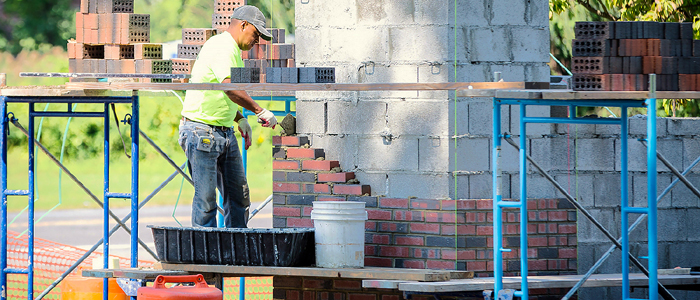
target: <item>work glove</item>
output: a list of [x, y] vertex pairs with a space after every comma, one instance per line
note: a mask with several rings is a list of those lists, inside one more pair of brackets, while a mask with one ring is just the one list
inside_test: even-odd
[[240, 132], [245, 141], [245, 149], [247, 150], [250, 146], [252, 142], [252, 129], [248, 122], [247, 118], [243, 118], [239, 119], [238, 124], [238, 129]]
[[263, 110], [259, 113], [255, 115], [258, 117], [258, 123], [259, 123], [264, 127], [270, 127], [274, 129], [277, 123], [277, 120], [273, 113], [268, 110], [263, 108]]

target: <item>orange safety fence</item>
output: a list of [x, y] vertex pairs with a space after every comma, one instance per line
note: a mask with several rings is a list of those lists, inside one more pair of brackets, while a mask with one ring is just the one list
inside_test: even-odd
[[[34, 292], [35, 296], [42, 292], [57, 279], [88, 251], [87, 250], [35, 237], [34, 242]], [[28, 239], [26, 234], [19, 237], [17, 232], [8, 231], [7, 254], [9, 268], [27, 268], [28, 262]], [[245, 281], [245, 299], [254, 300], [272, 300], [272, 277], [248, 277]], [[7, 294], [7, 299], [27, 299], [27, 274], [8, 274], [7, 283], [8, 287]], [[238, 299], [240, 289], [239, 284], [239, 278], [226, 278], [224, 282], [224, 299]], [[103, 256], [101, 252], [95, 251], [84, 260], [72, 273], [78, 275], [78, 268], [91, 268], [93, 259]], [[43, 298], [45, 299], [61, 299], [60, 284]], [[119, 257], [120, 268], [130, 268], [130, 260], [127, 258]], [[154, 263], [150, 261], [139, 261], [139, 267], [152, 267]]]
[[[86, 250], [35, 237], [34, 242], [34, 292], [35, 296], [42, 292], [65, 272], [72, 265], [88, 251]], [[8, 267], [13, 268], [27, 268], [28, 264], [28, 236], [25, 234], [18, 238], [18, 232], [8, 231], [7, 251]], [[8, 274], [7, 283], [8, 287], [7, 294], [8, 299], [27, 299], [27, 274]], [[91, 268], [93, 258], [97, 258], [102, 256], [102, 252], [94, 252], [75, 269], [73, 273], [77, 274], [78, 267]], [[44, 299], [61, 299], [60, 284], [44, 297]], [[120, 267], [125, 268], [130, 268], [130, 259], [120, 257]], [[149, 267], [153, 266], [153, 262], [147, 261], [139, 261], [139, 267]]]

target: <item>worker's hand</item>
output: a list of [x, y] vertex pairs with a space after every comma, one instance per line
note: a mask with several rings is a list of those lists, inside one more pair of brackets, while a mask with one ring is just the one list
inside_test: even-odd
[[243, 118], [239, 119], [238, 124], [238, 128], [241, 134], [245, 141], [245, 148], [246, 150], [250, 147], [252, 139], [252, 129], [248, 122], [247, 118]]
[[264, 127], [270, 127], [274, 129], [277, 123], [277, 120], [273, 113], [268, 110], [263, 108], [261, 112], [255, 115], [258, 117], [258, 122]]

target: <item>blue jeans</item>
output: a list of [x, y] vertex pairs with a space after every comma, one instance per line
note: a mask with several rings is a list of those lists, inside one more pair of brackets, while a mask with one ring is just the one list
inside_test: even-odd
[[246, 228], [250, 203], [248, 186], [243, 167], [241, 155], [233, 128], [222, 128], [183, 119], [180, 123], [179, 130], [179, 143], [185, 153], [188, 160], [188, 169], [194, 183], [195, 191], [192, 206], [192, 225], [196, 227], [217, 227], [216, 217], [217, 211], [217, 202], [216, 191], [218, 187], [223, 199], [224, 223], [227, 228]]

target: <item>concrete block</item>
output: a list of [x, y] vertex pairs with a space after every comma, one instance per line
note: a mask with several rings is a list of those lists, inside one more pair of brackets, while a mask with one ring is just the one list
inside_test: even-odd
[[451, 170], [453, 161], [450, 156], [450, 139], [444, 135], [443, 137], [437, 136], [430, 136], [426, 137], [418, 137], [418, 170], [422, 172], [447, 172]]
[[670, 208], [658, 210], [657, 215], [658, 219], [657, 223], [658, 241], [667, 241], [671, 242], [676, 241], [686, 241], [690, 235], [697, 235], [697, 232], [688, 232], [688, 222], [695, 216], [689, 216], [688, 211], [684, 208]]
[[[364, 181], [358, 176], [357, 163], [357, 159], [359, 151], [358, 142], [358, 135], [313, 135], [311, 142], [312, 147], [324, 149], [326, 160], [338, 160], [342, 169], [346, 171], [354, 171], [358, 180], [363, 184], [371, 184]], [[375, 192], [380, 192], [382, 189], [375, 190], [375, 186], [373, 184], [371, 189]]]
[[[528, 174], [526, 179], [527, 181], [527, 198], [551, 198], [555, 195], [555, 190], [554, 185], [545, 178], [539, 174]], [[519, 174], [511, 176], [511, 198], [521, 198], [520, 189], [520, 181]]]
[[512, 56], [514, 53], [509, 43], [503, 43], [510, 38], [510, 31], [504, 28], [476, 28], [474, 29], [470, 29], [469, 36], [472, 41], [480, 41], [470, 45], [471, 61], [503, 62], [508, 61], [512, 61]]
[[[547, 63], [550, 61], [549, 54], [549, 47], [544, 47], [549, 44], [549, 30], [548, 26], [543, 28], [511, 28], [512, 42], [511, 48], [513, 61], [518, 62], [542, 62]], [[513, 3], [508, 3], [509, 5]]]
[[[297, 64], [301, 64], [302, 66], [306, 63], [314, 61], [319, 61], [328, 58], [327, 44], [323, 43], [322, 30], [318, 28], [305, 28], [302, 30], [300, 29], [296, 31], [295, 35], [296, 53], [296, 57], [295, 57]], [[299, 12], [298, 8], [296, 11]]]
[[[487, 4], [483, 1], [475, 0], [470, 0], [463, 4], [462, 3], [456, 6], [456, 13], [459, 17], [455, 25], [458, 27], [470, 26], [481, 27], [488, 27], [490, 24], [490, 9], [487, 8]], [[455, 16], [455, 7], [448, 5], [448, 16]]]
[[[613, 207], [621, 207], [621, 180], [619, 174], [613, 174], [605, 173], [603, 174], [595, 174], [593, 181], [594, 205], [596, 208]], [[631, 191], [631, 182], [627, 189]]]
[[[529, 141], [530, 145], [529, 154], [541, 167], [547, 171], [564, 171], [574, 169], [573, 153], [572, 149], [574, 145], [573, 141], [569, 140], [563, 137], [549, 138], [536, 138]], [[536, 170], [533, 166], [531, 169]]]
[[[460, 98], [455, 101], [450, 101], [448, 105], [449, 109], [449, 122], [448, 120], [449, 127], [448, 131], [450, 134], [463, 135], [469, 133], [469, 123], [468, 108], [471, 100], [476, 98]], [[484, 102], [482, 99], [478, 101]], [[457, 122], [454, 121], [456, 117]]]
[[[405, 101], [389, 101], [386, 108], [386, 116], [387, 125], [392, 134], [397, 135], [441, 136], [446, 136], [450, 134], [448, 131], [449, 126], [448, 122], [449, 118], [443, 117], [449, 114], [449, 100], [434, 100], [430, 101], [410, 100]], [[426, 118], [425, 115], [436, 116], [444, 116], [436, 118]], [[382, 114], [381, 107], [377, 107]]]
[[266, 69], [266, 82], [269, 83], [281, 83], [282, 81], [282, 75], [281, 68], [277, 68], [269, 67], [267, 68]]
[[[657, 151], [663, 155], [675, 168], [682, 172], [683, 158], [683, 148], [682, 141], [678, 139], [657, 139]], [[628, 139], [628, 171], [640, 171], [645, 172], [647, 169], [647, 148], [640, 142], [636, 139]], [[620, 141], [616, 139], [615, 144], [616, 154], [616, 164], [615, 169], [620, 172], [621, 168], [621, 164]], [[657, 171], [660, 172], [671, 172], [661, 161], [657, 159]]]
[[[457, 175], [455, 180], [455, 176], [453, 175], [450, 181], [450, 198], [455, 199], [467, 199], [471, 198], [470, 193], [472, 190], [469, 185], [470, 179], [475, 175]], [[490, 191], [491, 187], [489, 186], [487, 191], [484, 186], [480, 185], [474, 187], [474, 192], [478, 195], [488, 195], [485, 197], [493, 197]]]
[[[519, 151], [504, 140], [503, 140], [501, 144], [501, 150], [500, 169], [504, 172], [515, 173], [519, 172]], [[492, 154], [493, 149], [492, 146], [493, 144], [492, 139], [489, 139], [489, 151], [491, 151], [490, 161], [494, 160], [493, 159]], [[520, 143], [519, 139], [513, 138], [514, 142], [519, 145]], [[490, 165], [491, 169], [494, 166]]]
[[[676, 187], [672, 190], [672, 207], [680, 207], [693, 208], [700, 207], [700, 202], [697, 196], [690, 191], [682, 182], [679, 182]], [[696, 174], [687, 174], [686, 177], [696, 188], [700, 189], [700, 175]]]
[[[700, 222], [684, 222], [684, 223], [688, 228], [688, 241], [695, 242], [696, 242], [700, 241], [700, 235], [696, 234], [700, 231]], [[688, 217], [692, 219], [692, 216], [698, 216], [700, 213], [700, 209], [696, 208], [686, 208]]]
[[326, 134], [327, 122], [326, 115], [327, 111], [325, 102], [315, 101], [308, 101], [298, 100], [296, 103], [297, 116], [296, 125], [297, 132], [303, 134]]
[[445, 26], [451, 24], [450, 22], [454, 20], [454, 18], [449, 18], [455, 14], [450, 15], [449, 13], [453, 8], [448, 1], [414, 1], [415, 14], [414, 15], [414, 24], [429, 25], [441, 25]]
[[[682, 171], [690, 167], [694, 161], [700, 157], [700, 139], [696, 138], [690, 139], [683, 139], [683, 170]], [[693, 171], [695, 173], [699, 172], [700, 168], [697, 168], [697, 164]]]
[[525, 67], [525, 81], [530, 82], [548, 82], [550, 78], [550, 68], [548, 64], [544, 63], [528, 63]]
[[449, 53], [450, 47], [448, 41], [449, 31], [447, 27], [426, 27], [390, 27], [388, 30], [388, 59], [392, 61], [445, 61], [445, 53]]
[[518, 82], [525, 81], [525, 66], [520, 64], [512, 64], [490, 64], [487, 68], [486, 74], [488, 75], [487, 81], [494, 81], [494, 72], [501, 72], [501, 75], [504, 81], [509, 82]]
[[358, 139], [358, 153], [357, 164], [359, 169], [375, 171], [380, 170], [388, 172], [399, 171], [418, 171], [418, 138], [400, 138], [389, 141], [383, 137], [377, 136], [360, 136]]
[[[411, 57], [407, 54], [401, 58], [392, 58], [392, 53], [397, 51], [400, 55], [411, 51], [415, 46], [406, 41], [400, 40], [394, 42], [396, 47], [402, 47], [399, 49], [391, 48], [392, 40], [391, 33], [393, 29], [381, 28], [329, 28], [324, 30], [321, 36], [326, 39], [322, 41], [322, 56], [316, 57], [305, 55], [300, 57], [302, 49], [310, 49], [306, 46], [302, 46], [299, 41], [294, 41], [298, 48], [296, 52], [298, 60], [306, 62], [311, 61], [325, 63], [328, 61], [352, 62], [354, 64], [364, 61], [371, 61], [378, 62], [401, 59], [410, 60], [417, 60], [415, 56]], [[392, 34], [397, 38], [404, 39], [408, 39], [407, 29], [400, 29]], [[425, 30], [420, 30], [414, 34], [423, 36], [434, 33]], [[421, 47], [424, 49], [417, 53], [425, 54], [429, 53], [428, 47]]]
[[[633, 190], [633, 194], [629, 194], [631, 200], [630, 205], [637, 207], [648, 207], [647, 196], [647, 192], [648, 180], [646, 174], [634, 174], [631, 179]], [[675, 178], [675, 176], [667, 174], [657, 174], [657, 198], [668, 187]], [[672, 192], [677, 188], [674, 188], [662, 198], [660, 202], [657, 202], [657, 208], [667, 208], [672, 207]], [[678, 184], [683, 185], [682, 181], [677, 183]]]
[[[490, 73], [490, 68], [488, 68], [488, 64], [477, 64], [468, 63], [464, 64], [459, 64], [457, 67], [457, 74], [456, 82], [485, 82], [490, 80], [488, 79], [493, 77], [492, 73]], [[451, 77], [450, 81], [454, 81], [454, 79], [450, 73]]]
[[[458, 112], [459, 113], [464, 109], [468, 109], [468, 116], [465, 122], [463, 117], [458, 117], [458, 135], [468, 133], [474, 135], [492, 136], [493, 132], [493, 101], [489, 98], [470, 98], [470, 99], [457, 102]], [[510, 108], [506, 105], [501, 105], [500, 111], [501, 113], [501, 133], [506, 132], [510, 132], [510, 123], [509, 119], [510, 115]], [[467, 108], [460, 108], [464, 106]]]
[[388, 195], [388, 176], [386, 173], [378, 172], [373, 172], [355, 171], [355, 177], [359, 180], [361, 184], [366, 184], [371, 186], [372, 195]]
[[457, 171], [490, 171], [491, 166], [490, 159], [491, 156], [490, 151], [491, 148], [490, 139], [484, 138], [479, 138], [475, 139], [457, 139], [457, 148], [453, 151], [459, 155], [455, 155], [455, 165]]
[[361, 26], [392, 26], [409, 25], [414, 24], [416, 7], [415, 9], [414, 0], [355, 0], [357, 8], [357, 24]]
[[668, 118], [668, 135], [690, 136], [698, 135], [698, 130], [696, 129], [700, 127], [700, 118], [694, 117], [696, 118]]
[[528, 25], [538, 27], [549, 27], [549, 6], [547, 1], [531, 1], [527, 3], [526, 20], [528, 21]]
[[[454, 74], [454, 69], [451, 65], [444, 63], [445, 64], [425, 65], [418, 65], [418, 74], [417, 78], [419, 83], [430, 83], [449, 82], [452, 74]], [[419, 91], [417, 98], [422, 99], [454, 99], [454, 91]]]
[[388, 197], [401, 198], [414, 197], [426, 199], [445, 199], [449, 198], [449, 188], [452, 177], [447, 174], [416, 174], [388, 173]]
[[[339, 27], [348, 27], [353, 26], [356, 22], [358, 13], [356, 0], [350, 0], [348, 1], [310, 1], [295, 6], [295, 26], [301, 30], [297, 30], [297, 34], [307, 28], [312, 27], [328, 26]], [[294, 42], [298, 45], [301, 45], [298, 41]]]
[[[583, 243], [605, 243], [606, 245], [610, 244], [609, 240], [591, 221], [582, 216], [577, 219], [577, 235], [579, 246]], [[590, 214], [604, 226], [614, 236], [619, 236], [621, 220], [620, 217], [619, 209], [611, 208], [593, 208], [588, 210]]]
[[490, 25], [526, 25], [526, 1], [493, 1], [491, 8], [491, 20]]
[[[531, 136], [540, 137], [544, 135], [548, 135], [552, 133], [553, 129], [553, 124], [544, 124], [532, 123], [527, 125], [526, 130], [527, 136]], [[511, 108], [510, 118], [511, 124], [511, 134], [520, 135], [520, 105], [513, 105]], [[548, 106], [527, 106], [526, 117], [550, 117], [550, 110]]]
[[[414, 65], [393, 65], [387, 66], [375, 64], [371, 64], [371, 65], [363, 67], [357, 72], [358, 78], [357, 76], [358, 83], [394, 83], [398, 82], [407, 83], [418, 83], [418, 68]], [[382, 98], [416, 98], [418, 94], [417, 91], [360, 91], [359, 96], [363, 98], [373, 99]]]
[[355, 103], [347, 101], [329, 101], [327, 105], [327, 132], [330, 134], [378, 134], [387, 129], [387, 118], [388, 104], [384, 102], [372, 101], [359, 101]]
[[[595, 204], [593, 189], [594, 191], [594, 175], [590, 174], [582, 174], [576, 175], [573, 171], [569, 174], [558, 175], [554, 176], [555, 180], [573, 197], [582, 205], [587, 208], [593, 208]], [[555, 197], [560, 198], [565, 196], [556, 190]]]
[[[599, 273], [605, 274], [620, 273], [621, 269], [621, 256], [619, 250], [616, 254], [615, 251], [598, 270]], [[595, 244], [595, 250], [594, 255], [596, 258], [596, 260], [604, 255], [610, 247], [612, 243], [608, 241], [604, 242]], [[611, 299], [616, 297], [611, 295], [622, 295], [620, 290], [614, 291], [608, 291], [607, 294], [613, 296], [609, 298], [600, 298], [603, 299]], [[636, 269], [635, 267], [631, 267], [631, 271]], [[619, 236], [620, 235], [612, 234], [615, 236]], [[634, 253], [634, 251], [630, 251], [630, 252]]]
[[577, 161], [578, 170], [591, 171], [610, 171], [614, 170], [615, 161], [614, 140], [610, 139], [580, 139], [576, 141], [578, 154]]

